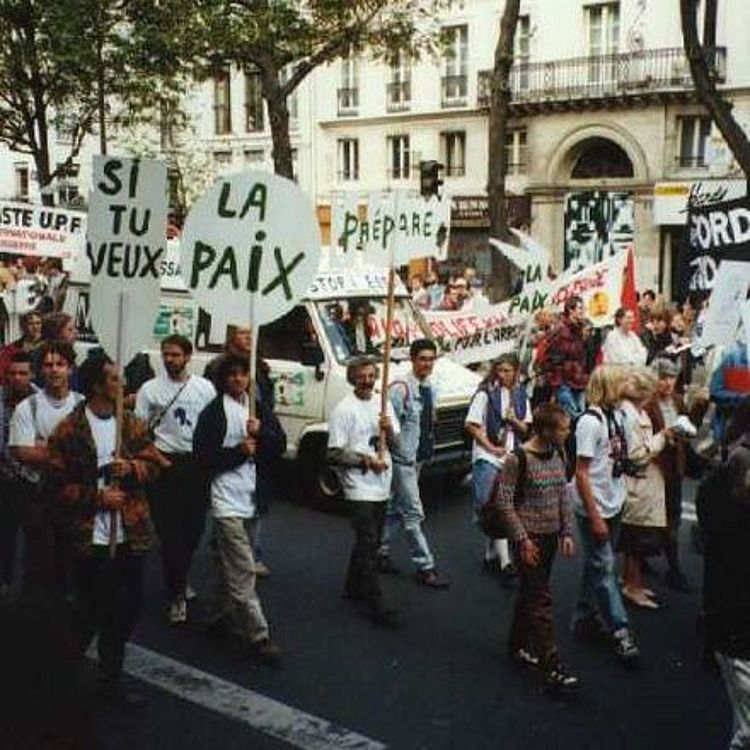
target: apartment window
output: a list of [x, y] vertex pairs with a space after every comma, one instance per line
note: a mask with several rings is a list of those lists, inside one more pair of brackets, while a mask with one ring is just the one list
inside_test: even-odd
[[160, 143], [162, 152], [167, 152], [175, 148], [175, 133], [174, 128], [176, 113], [174, 106], [167, 102], [163, 102], [160, 107], [160, 117], [159, 121], [160, 137]]
[[617, 69], [614, 56], [618, 54], [619, 48], [620, 20], [620, 6], [618, 2], [586, 6], [585, 11], [588, 43], [589, 69], [589, 83], [600, 83], [614, 80]]
[[[287, 103], [291, 127], [295, 128], [298, 126], [299, 114], [299, 98], [296, 90], [287, 97]], [[293, 67], [289, 65], [281, 69], [280, 78], [282, 85], [286, 84], [291, 76]]]
[[518, 21], [515, 39], [515, 63], [517, 71], [518, 86], [522, 91], [529, 88], [530, 39], [531, 33], [531, 24], [529, 15], [520, 15]]
[[231, 166], [232, 162], [232, 155], [231, 151], [216, 151], [213, 155], [214, 164], [217, 170], [221, 171]]
[[441, 134], [442, 148], [442, 160], [445, 166], [445, 174], [449, 177], [457, 177], [465, 175], [465, 167], [466, 135], [464, 131], [449, 131]]
[[527, 133], [526, 129], [511, 129], [506, 134], [505, 146], [507, 165], [507, 175], [519, 175], [523, 174], [527, 171], [528, 159]]
[[389, 159], [388, 176], [392, 179], [408, 179], [410, 175], [410, 140], [408, 135], [399, 135], [397, 136], [389, 136], [387, 139], [388, 161]]
[[246, 149], [244, 152], [244, 160], [247, 165], [256, 166], [262, 166], [265, 162], [265, 150], [261, 148], [259, 149]]
[[262, 90], [262, 83], [260, 71], [256, 69], [249, 69], [245, 71], [245, 102], [246, 124], [245, 128], [247, 132], [256, 132], [263, 131], [265, 126], [264, 117], [264, 102]]
[[15, 199], [21, 201], [29, 201], [30, 174], [29, 167], [26, 163], [14, 163], [14, 170], [15, 192]]
[[340, 181], [355, 181], [359, 179], [359, 143], [358, 139], [350, 138], [343, 138], [338, 140], [338, 176]]
[[678, 166], [684, 168], [702, 168], [706, 166], [706, 153], [711, 131], [711, 119], [707, 117], [695, 116], [678, 117], [678, 135], [679, 141]]
[[231, 108], [230, 79], [229, 72], [225, 71], [214, 78], [214, 105], [215, 127], [215, 135], [221, 135], [231, 133]]
[[444, 75], [442, 82], [442, 103], [444, 107], [465, 105], [468, 92], [468, 29], [466, 25], [447, 27], [446, 32], [448, 40], [445, 55]]
[[409, 109], [411, 101], [411, 60], [405, 53], [399, 52], [390, 63], [389, 80], [387, 87], [387, 107], [388, 111], [403, 111]]
[[77, 180], [80, 170], [80, 165], [73, 163], [63, 168], [63, 163], [57, 163], [57, 169], [60, 170], [57, 180], [57, 191], [59, 204], [64, 205], [74, 203], [79, 198], [80, 194]]
[[341, 60], [341, 85], [338, 90], [338, 109], [339, 115], [352, 115], [356, 114], [359, 106], [359, 87], [358, 83], [359, 73], [359, 67], [357, 58], [352, 57]]

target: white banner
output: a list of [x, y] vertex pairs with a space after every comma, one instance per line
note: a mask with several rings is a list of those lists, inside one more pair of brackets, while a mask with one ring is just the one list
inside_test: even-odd
[[86, 214], [82, 212], [44, 206], [4, 201], [0, 201], [0, 253], [5, 253], [45, 257], [69, 258], [81, 253], [84, 247], [86, 232]]
[[701, 335], [697, 343], [698, 346], [706, 347], [712, 345], [729, 346], [735, 341], [743, 310], [750, 286], [750, 263], [742, 262], [724, 261], [719, 267], [709, 300], [709, 304], [702, 325]]
[[161, 264], [166, 254], [167, 196], [167, 171], [165, 162], [102, 156], [93, 156], [93, 188], [89, 204], [89, 217], [86, 253], [90, 264], [91, 280], [91, 322], [99, 341], [109, 355], [123, 366], [151, 342], [155, 320], [159, 310]]

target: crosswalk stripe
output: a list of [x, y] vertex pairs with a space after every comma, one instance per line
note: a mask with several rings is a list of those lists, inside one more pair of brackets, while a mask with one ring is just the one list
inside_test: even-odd
[[125, 670], [129, 675], [195, 704], [217, 712], [227, 717], [243, 723], [262, 733], [303, 750], [385, 750], [386, 745], [285, 704], [135, 644], [127, 644]]

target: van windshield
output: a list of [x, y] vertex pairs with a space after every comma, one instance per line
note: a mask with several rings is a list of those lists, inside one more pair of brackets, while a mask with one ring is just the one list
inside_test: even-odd
[[[386, 297], [371, 297], [317, 302], [318, 313], [338, 361], [343, 362], [356, 355], [367, 354], [382, 360], [385, 337], [387, 302]], [[395, 360], [408, 358], [410, 345], [415, 339], [430, 337], [425, 325], [408, 298], [396, 298], [394, 306], [392, 349], [392, 356]]]

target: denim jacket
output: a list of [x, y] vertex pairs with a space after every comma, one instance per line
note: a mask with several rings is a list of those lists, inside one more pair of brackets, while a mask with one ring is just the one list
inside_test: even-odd
[[[396, 417], [399, 421], [400, 431], [398, 448], [391, 451], [394, 462], [404, 465], [415, 465], [420, 438], [420, 430], [422, 410], [422, 401], [419, 390], [420, 382], [410, 373], [405, 379], [392, 382], [390, 386], [390, 398]], [[432, 420], [434, 425], [436, 421], [436, 409], [437, 395], [435, 387], [431, 383], [427, 382], [420, 385], [426, 385], [431, 389], [433, 410]]]

